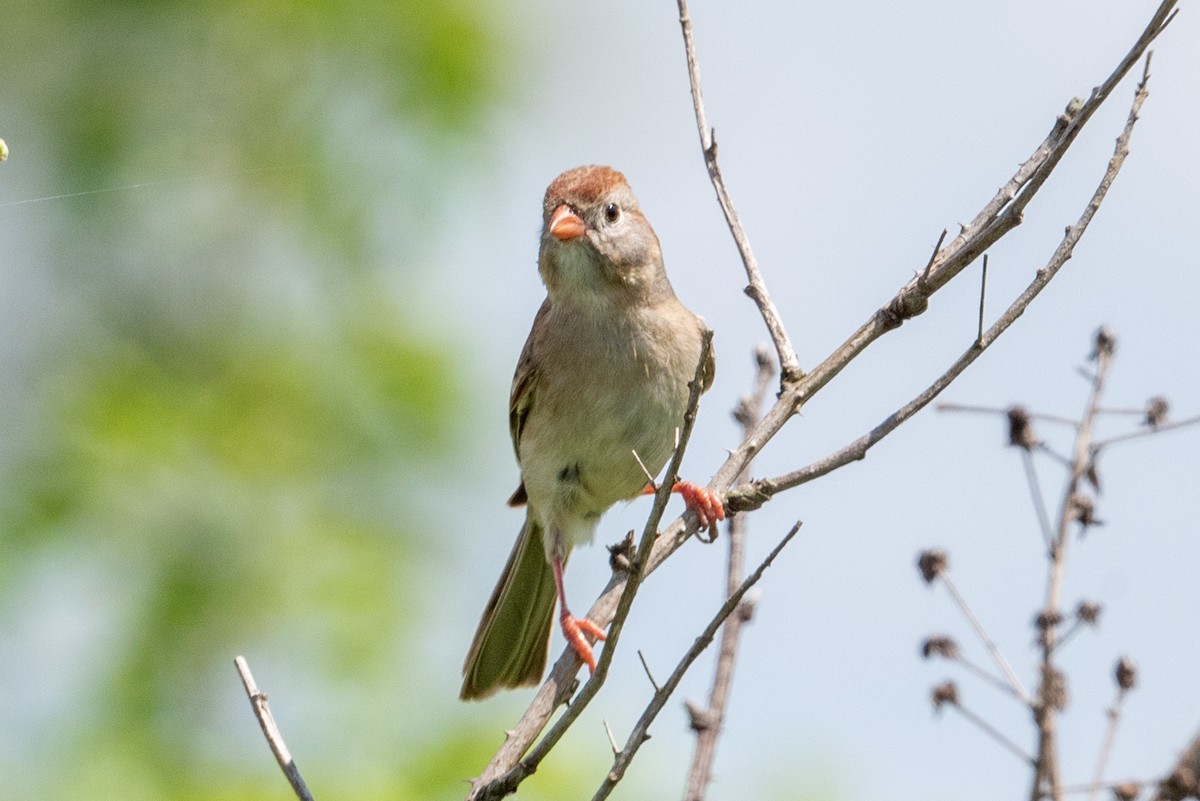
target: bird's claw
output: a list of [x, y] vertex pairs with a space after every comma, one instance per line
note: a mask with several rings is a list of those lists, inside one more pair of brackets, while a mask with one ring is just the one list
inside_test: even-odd
[[672, 490], [682, 496], [688, 509], [695, 512], [701, 529], [707, 529], [725, 518], [725, 509], [717, 494], [706, 488], [688, 481], [677, 481]]
[[594, 673], [596, 667], [596, 663], [591, 646], [584, 635], [588, 635], [599, 641], [606, 640], [604, 629], [586, 617], [582, 618], [576, 618], [564, 610], [561, 616], [560, 621], [563, 633], [569, 645], [589, 668], [589, 672]]

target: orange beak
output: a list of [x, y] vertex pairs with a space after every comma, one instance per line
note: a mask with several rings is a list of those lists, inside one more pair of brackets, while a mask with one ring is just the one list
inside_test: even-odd
[[573, 239], [583, 235], [586, 229], [582, 220], [568, 205], [564, 204], [557, 207], [553, 212], [549, 221], [548, 229], [552, 236], [561, 241]]

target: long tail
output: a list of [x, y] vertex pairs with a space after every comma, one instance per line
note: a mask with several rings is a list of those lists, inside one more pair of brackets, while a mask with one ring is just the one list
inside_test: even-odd
[[540, 681], [546, 666], [556, 594], [552, 571], [545, 557], [540, 527], [528, 516], [484, 612], [463, 667], [464, 678], [459, 698], [466, 700], [486, 698], [500, 689], [534, 685]]

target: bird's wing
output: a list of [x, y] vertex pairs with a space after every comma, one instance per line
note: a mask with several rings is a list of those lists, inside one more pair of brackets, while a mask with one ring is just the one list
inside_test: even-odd
[[[534, 344], [539, 330], [549, 309], [548, 297], [538, 311], [516, 367], [511, 390], [509, 418], [512, 443], [519, 462], [520, 456], [520, 442], [526, 420], [534, 404], [539, 375], [536, 365], [537, 361], [534, 351]], [[508, 502], [512, 507], [524, 504], [527, 498], [523, 481]]]

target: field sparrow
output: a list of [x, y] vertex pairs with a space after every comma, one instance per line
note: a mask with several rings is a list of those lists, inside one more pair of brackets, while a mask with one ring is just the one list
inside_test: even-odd
[[[550, 184], [545, 194], [538, 266], [548, 294], [535, 318], [515, 372], [510, 399], [510, 430], [522, 478], [508, 504], [527, 507], [524, 525], [485, 610], [465, 662], [461, 699], [480, 699], [500, 689], [536, 684], [544, 674], [556, 595], [563, 634], [590, 669], [596, 668], [588, 638], [605, 639], [603, 630], [587, 618], [577, 619], [569, 613], [563, 587], [563, 570], [573, 546], [590, 541], [603, 513], [617, 501], [633, 498], [647, 489], [647, 476], [634, 454], [656, 475], [670, 458], [701, 352], [703, 322], [678, 301], [665, 274], [659, 242], [622, 174], [606, 166], [583, 166], [565, 172]], [[705, 526], [725, 516], [716, 496], [695, 485], [681, 481], [675, 486]], [[705, 390], [713, 382], [712, 357], [705, 369]]]

